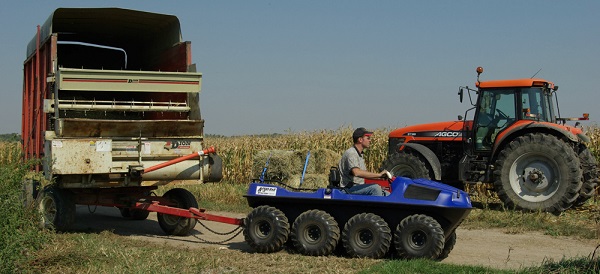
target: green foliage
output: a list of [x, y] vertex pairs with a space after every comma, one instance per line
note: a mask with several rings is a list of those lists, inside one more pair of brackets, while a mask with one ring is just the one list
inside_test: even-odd
[[27, 256], [36, 251], [46, 240], [46, 234], [38, 229], [36, 221], [37, 220], [35, 211], [32, 207], [27, 208], [23, 206], [22, 195], [22, 186], [23, 178], [30, 167], [14, 159], [4, 163], [0, 167], [0, 216], [2, 216], [2, 222], [0, 222], [0, 273], [10, 273], [15, 271], [15, 266], [26, 260]]
[[[539, 267], [531, 267], [523, 269], [520, 273], [537, 273], [541, 274], [552, 273], [600, 273], [600, 257], [596, 257], [595, 259], [587, 257], [577, 257], [579, 258], [563, 259], [559, 261], [549, 260], [545, 262]], [[598, 251], [600, 244], [596, 250]]]
[[19, 134], [15, 133], [11, 133], [9, 134], [0, 134], [0, 141], [12, 142], [16, 142], [21, 140], [21, 136]]
[[434, 261], [422, 259], [415, 260], [394, 260], [388, 261], [375, 265], [358, 273], [411, 273], [435, 274], [436, 273], [444, 274], [449, 273], [515, 273], [512, 271], [504, 271], [486, 267], [466, 266], [461, 266], [449, 264], [442, 264]]

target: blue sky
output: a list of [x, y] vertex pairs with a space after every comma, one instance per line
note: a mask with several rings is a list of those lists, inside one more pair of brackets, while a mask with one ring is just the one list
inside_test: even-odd
[[600, 77], [600, 1], [458, 1], [23, 1], [3, 2], [0, 12], [2, 47], [0, 54], [0, 79], [2, 83], [0, 106], [0, 133], [20, 132], [22, 84], [22, 68], [27, 44], [37, 29], [57, 7], [118, 7], [176, 15], [180, 19], [183, 39], [192, 42], [193, 59], [203, 76], [201, 108], [207, 134], [239, 135], [340, 128], [344, 126], [375, 128], [404, 126], [414, 124], [455, 119], [469, 107], [468, 103], [459, 103], [457, 93], [459, 86], [474, 86], [477, 65], [486, 69], [481, 79], [529, 78], [541, 69], [536, 77], [547, 79], [559, 86], [559, 102], [562, 116], [578, 117], [584, 112], [590, 113], [590, 121], [583, 125], [597, 124], [600, 119], [600, 88], [593, 82]]

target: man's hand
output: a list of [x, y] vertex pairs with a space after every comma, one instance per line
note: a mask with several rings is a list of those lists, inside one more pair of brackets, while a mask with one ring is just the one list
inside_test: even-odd
[[386, 170], [384, 170], [379, 173], [380, 177], [381, 178], [390, 179], [392, 178], [391, 173]]

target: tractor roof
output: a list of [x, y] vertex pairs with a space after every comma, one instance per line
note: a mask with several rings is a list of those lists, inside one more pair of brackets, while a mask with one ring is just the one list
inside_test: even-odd
[[500, 80], [494, 80], [478, 82], [476, 84], [477, 87], [482, 88], [497, 88], [518, 87], [532, 87], [537, 86], [541, 87], [546, 85], [550, 88], [554, 87], [553, 83], [543, 79], [535, 78], [525, 78], [527, 79], [522, 79]]

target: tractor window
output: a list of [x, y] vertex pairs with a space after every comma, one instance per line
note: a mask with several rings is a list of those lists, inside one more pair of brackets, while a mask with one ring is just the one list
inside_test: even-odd
[[522, 119], [535, 120], [550, 122], [552, 121], [551, 105], [550, 100], [548, 100], [549, 95], [545, 95], [541, 88], [528, 88], [522, 90]]
[[479, 109], [477, 116], [476, 133], [476, 148], [480, 150], [486, 150], [491, 149], [494, 143], [496, 135], [510, 124], [515, 121], [516, 114], [515, 107], [515, 90], [511, 89], [509, 90], [483, 90], [481, 94]]

